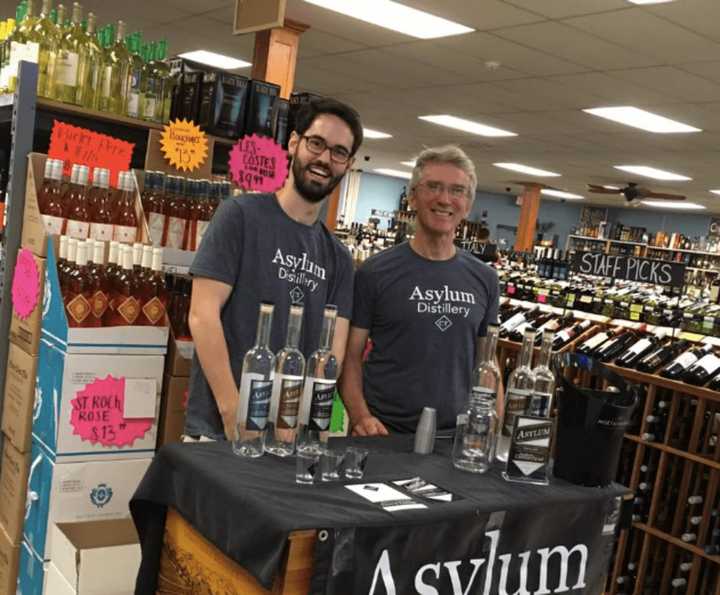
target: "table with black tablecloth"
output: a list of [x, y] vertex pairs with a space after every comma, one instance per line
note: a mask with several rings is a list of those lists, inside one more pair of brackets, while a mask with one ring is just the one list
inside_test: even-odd
[[[289, 534], [301, 530], [318, 529], [311, 583], [307, 591], [312, 595], [394, 593], [497, 593], [503, 588], [514, 593], [524, 581], [529, 592], [602, 593], [611, 554], [621, 497], [627, 490], [617, 485], [604, 488], [584, 488], [554, 479], [549, 486], [509, 483], [500, 476], [501, 466], [479, 476], [453, 469], [450, 458], [451, 439], [438, 439], [434, 455], [412, 454], [412, 436], [333, 441], [335, 446], [359, 443], [371, 449], [364, 479], [304, 486], [295, 484], [295, 459], [266, 455], [255, 460], [234, 456], [229, 443], [175, 444], [161, 448], [129, 505], [141, 540], [143, 559], [137, 582], [137, 595], [155, 594], [167, 509], [174, 510], [222, 553], [241, 566], [269, 591], [282, 565]], [[389, 512], [344, 488], [349, 483], [388, 482], [418, 476], [458, 496], [454, 502], [432, 502], [426, 509]]]

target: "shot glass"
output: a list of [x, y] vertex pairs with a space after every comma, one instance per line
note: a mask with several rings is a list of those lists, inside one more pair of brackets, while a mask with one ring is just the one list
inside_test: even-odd
[[320, 474], [322, 482], [340, 481], [340, 472], [346, 452], [343, 450], [326, 448], [320, 453]]
[[344, 473], [346, 478], [351, 479], [360, 479], [363, 477], [368, 456], [368, 450], [360, 447], [348, 447], [346, 451], [345, 460], [345, 469]]
[[314, 483], [319, 463], [319, 455], [313, 452], [303, 451], [298, 451], [296, 457], [296, 467], [295, 480], [297, 484], [306, 485], [310, 485]]

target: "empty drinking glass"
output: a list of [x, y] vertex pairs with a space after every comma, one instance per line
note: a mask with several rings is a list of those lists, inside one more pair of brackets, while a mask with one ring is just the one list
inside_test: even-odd
[[368, 455], [368, 450], [360, 447], [348, 447], [346, 451], [345, 460], [345, 477], [351, 479], [360, 479], [363, 477]]
[[315, 453], [307, 451], [298, 451], [296, 457], [296, 470], [295, 479], [297, 484], [308, 485], [313, 484], [319, 462], [319, 455]]
[[340, 480], [340, 471], [345, 455], [345, 451], [341, 450], [327, 448], [322, 450], [320, 457], [320, 466], [321, 480], [325, 482]]

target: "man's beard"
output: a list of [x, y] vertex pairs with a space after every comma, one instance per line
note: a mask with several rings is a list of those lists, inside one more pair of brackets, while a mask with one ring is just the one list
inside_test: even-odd
[[[295, 190], [306, 200], [312, 203], [316, 203], [320, 202], [327, 197], [342, 180], [344, 173], [339, 175], [333, 176], [330, 168], [315, 162], [304, 164], [295, 156], [292, 163], [292, 168]], [[330, 177], [323, 183], [306, 179], [305, 175], [313, 164], [331, 172]]]

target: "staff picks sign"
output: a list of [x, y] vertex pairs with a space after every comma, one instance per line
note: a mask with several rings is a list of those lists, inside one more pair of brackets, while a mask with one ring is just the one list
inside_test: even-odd
[[674, 287], [680, 287], [684, 286], [685, 270], [685, 264], [630, 256], [618, 256], [592, 252], [579, 252], [574, 255], [571, 267], [572, 271], [586, 274]]
[[242, 138], [234, 145], [230, 153], [229, 168], [234, 182], [241, 188], [247, 191], [265, 192], [270, 193], [281, 188], [288, 174], [288, 161], [287, 152], [277, 143], [273, 139], [253, 134]]

